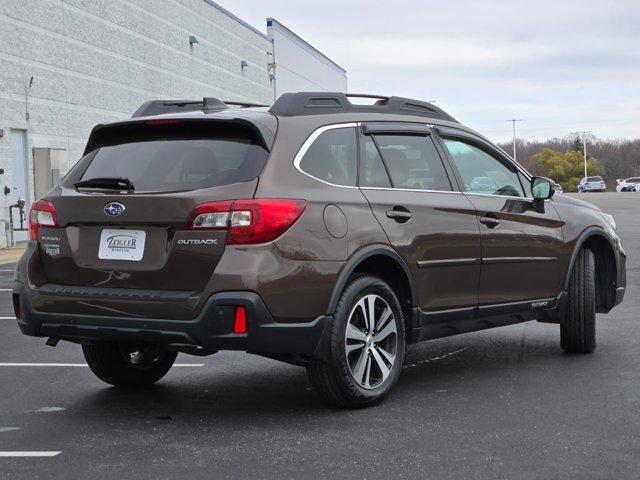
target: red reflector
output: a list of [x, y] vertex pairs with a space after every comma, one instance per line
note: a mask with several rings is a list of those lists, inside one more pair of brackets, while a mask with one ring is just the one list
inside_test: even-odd
[[23, 320], [23, 312], [22, 305], [21, 303], [19, 294], [13, 294], [12, 296], [14, 311], [15, 315], [18, 320]]
[[243, 306], [237, 306], [235, 309], [234, 322], [233, 329], [233, 333], [238, 334], [242, 334], [247, 333], [247, 321], [246, 308]]

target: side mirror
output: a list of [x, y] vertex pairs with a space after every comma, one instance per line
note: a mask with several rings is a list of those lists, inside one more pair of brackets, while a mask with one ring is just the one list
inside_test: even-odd
[[553, 181], [547, 178], [543, 177], [533, 177], [531, 181], [531, 189], [534, 200], [543, 200], [551, 198], [555, 192], [553, 185]]

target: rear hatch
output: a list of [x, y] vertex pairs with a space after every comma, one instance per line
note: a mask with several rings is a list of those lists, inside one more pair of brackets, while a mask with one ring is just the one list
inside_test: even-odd
[[96, 128], [90, 137], [85, 156], [75, 165], [60, 185], [44, 198], [43, 210], [54, 208], [55, 228], [48, 228], [46, 220], [31, 234], [40, 242], [40, 255], [47, 283], [67, 286], [196, 292], [204, 290], [224, 250], [227, 236], [225, 229], [194, 229], [192, 214], [196, 205], [223, 200], [253, 198], [257, 185], [257, 179], [268, 158], [268, 148], [258, 129], [244, 120], [205, 120], [153, 119]]

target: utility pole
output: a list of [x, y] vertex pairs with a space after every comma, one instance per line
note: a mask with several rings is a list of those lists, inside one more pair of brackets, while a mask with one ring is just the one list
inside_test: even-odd
[[582, 132], [577, 132], [582, 135], [583, 150], [584, 170], [584, 177], [586, 178], [588, 174], [587, 167], [587, 147], [586, 149], [587, 141], [587, 135], [591, 132], [584, 131]]
[[516, 141], [516, 122], [519, 122], [523, 120], [521, 119], [511, 119], [506, 121], [512, 122], [513, 134], [513, 160], [517, 162]]

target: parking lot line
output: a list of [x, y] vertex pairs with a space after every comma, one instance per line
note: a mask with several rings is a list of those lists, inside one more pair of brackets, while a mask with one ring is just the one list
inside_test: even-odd
[[62, 451], [14, 451], [16, 452], [8, 451], [0, 451], [0, 457], [53, 457], [59, 455]]
[[[6, 363], [0, 363], [0, 367], [88, 367], [88, 365], [84, 363], [10, 363], [4, 362]], [[174, 364], [173, 367], [200, 367], [204, 366], [203, 362], [198, 364]]]
[[16, 318], [14, 317], [0, 317], [0, 320], [16, 320]]
[[0, 292], [11, 292], [12, 290], [13, 289], [7, 288], [0, 288]]

